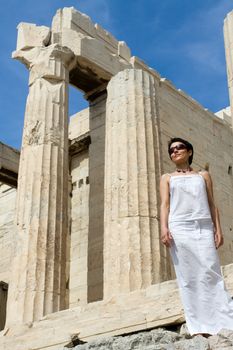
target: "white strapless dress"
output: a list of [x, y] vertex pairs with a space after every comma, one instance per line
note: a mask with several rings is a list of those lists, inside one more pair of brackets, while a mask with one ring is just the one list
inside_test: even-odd
[[176, 274], [188, 329], [191, 335], [197, 333], [202, 333], [217, 334], [222, 328], [233, 330], [233, 301], [227, 291], [222, 277], [219, 260], [214, 241], [213, 225], [208, 204], [205, 182], [204, 178], [200, 175], [193, 174], [191, 175], [171, 176], [170, 181], [170, 205], [169, 228], [173, 238], [173, 242], [170, 250]]

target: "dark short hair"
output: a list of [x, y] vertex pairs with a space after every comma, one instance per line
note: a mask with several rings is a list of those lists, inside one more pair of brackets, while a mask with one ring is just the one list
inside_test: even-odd
[[174, 137], [176, 138], [171, 138], [168, 143], [168, 152], [170, 157], [169, 149], [170, 151], [171, 144], [175, 142], [179, 142], [185, 145], [186, 146], [188, 151], [191, 150], [192, 152], [192, 156], [191, 154], [189, 158], [188, 162], [189, 160], [189, 165], [191, 165], [192, 164], [193, 156], [194, 153], [192, 144], [186, 140], [183, 139], [178, 137]]

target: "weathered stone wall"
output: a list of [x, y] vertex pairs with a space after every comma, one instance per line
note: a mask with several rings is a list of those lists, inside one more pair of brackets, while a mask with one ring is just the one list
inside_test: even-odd
[[[71, 204], [72, 209], [71, 216], [72, 221], [71, 228], [70, 274], [70, 306], [76, 306], [90, 301], [101, 300], [103, 297], [103, 242], [104, 220], [104, 166], [105, 144], [105, 116], [106, 94], [104, 93], [90, 103], [90, 108], [80, 112], [71, 118], [69, 133], [69, 137], [73, 143], [77, 140], [77, 146], [78, 150], [74, 155], [71, 154], [72, 199]], [[78, 144], [81, 144], [88, 134], [90, 138], [90, 145], [85, 149], [80, 148]]]
[[0, 182], [7, 184], [12, 187], [16, 187], [17, 185], [17, 178], [19, 163], [19, 159], [20, 153], [19, 151], [0, 142]]
[[71, 167], [72, 184], [71, 215], [71, 238], [70, 261], [70, 285], [69, 283], [70, 291], [70, 300], [69, 305], [72, 307], [87, 303], [87, 261], [88, 257], [87, 253], [88, 245], [89, 211], [89, 183], [88, 179], [89, 175], [89, 166], [88, 151], [83, 151], [72, 158]]
[[89, 177], [90, 189], [89, 212], [89, 224], [88, 247], [88, 301], [91, 302], [103, 299], [103, 256], [104, 234], [104, 195], [105, 159], [105, 124], [106, 102], [106, 94], [103, 94], [93, 101], [90, 105], [90, 135], [91, 143], [89, 149]]
[[3, 282], [9, 283], [10, 273], [11, 264], [14, 250], [15, 240], [15, 234], [14, 221], [15, 211], [16, 193], [16, 189], [4, 184], [0, 183], [0, 281], [5, 281]]
[[[71, 216], [70, 239], [70, 265], [69, 288], [69, 307], [73, 307], [87, 303], [87, 277], [88, 241], [89, 219], [89, 154], [88, 149], [75, 148], [74, 153], [70, 158], [70, 171], [72, 187], [71, 200]], [[79, 140], [80, 137], [89, 133], [89, 109], [85, 109], [71, 117], [69, 127], [69, 136], [70, 140]]]
[[87, 108], [83, 110], [70, 117], [69, 130], [69, 138], [70, 140], [74, 140], [87, 133], [89, 133], [89, 127], [90, 129], [89, 122], [89, 108]]
[[167, 151], [167, 142], [170, 137], [178, 136], [189, 140], [194, 145], [194, 158], [193, 167], [197, 170], [208, 168], [213, 178], [215, 199], [220, 211], [222, 226], [225, 237], [225, 244], [219, 251], [222, 265], [232, 263], [233, 259], [233, 250], [232, 235], [233, 221], [232, 217], [233, 207], [233, 177], [231, 169], [233, 162], [233, 155], [232, 151], [233, 143], [232, 131], [229, 124], [225, 121], [217, 117], [212, 113], [203, 109], [199, 104], [188, 96], [174, 88], [168, 81], [161, 81], [159, 91], [160, 130], [161, 142], [162, 164], [163, 172], [171, 172], [174, 167], [169, 159]]

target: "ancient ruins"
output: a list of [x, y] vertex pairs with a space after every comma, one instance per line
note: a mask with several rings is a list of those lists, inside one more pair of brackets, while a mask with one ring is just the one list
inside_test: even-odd
[[[33, 349], [60, 350], [74, 339], [89, 341], [103, 335], [117, 335], [149, 329], [165, 325], [182, 323], [184, 319], [168, 251], [161, 245], [159, 237], [159, 202], [158, 187], [161, 174], [170, 171], [171, 167], [167, 154], [167, 139], [176, 135], [189, 139], [195, 146], [195, 169], [209, 169], [215, 182], [216, 191], [215, 196], [221, 212], [225, 244], [219, 251], [227, 286], [233, 293], [233, 171], [232, 133], [233, 113], [233, 11], [226, 16], [224, 27], [230, 106], [215, 114], [205, 109], [197, 102], [139, 59], [133, 56], [125, 42], [119, 41], [97, 24], [93, 24], [89, 17], [72, 8], [65, 8], [57, 11], [52, 21], [51, 28], [21, 22], [18, 27], [17, 47], [12, 57], [24, 63], [29, 71], [29, 91], [27, 100], [21, 153], [6, 145], [0, 145], [0, 348], [6, 350], [14, 349], [21, 350]], [[70, 84], [82, 91], [89, 104], [88, 108], [68, 118], [68, 88]]]

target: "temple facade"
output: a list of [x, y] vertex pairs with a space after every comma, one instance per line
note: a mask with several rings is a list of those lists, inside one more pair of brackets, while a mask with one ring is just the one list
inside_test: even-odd
[[[230, 106], [215, 114], [203, 108], [200, 104], [144, 63], [141, 59], [134, 57], [125, 42], [119, 41], [97, 24], [92, 23], [89, 17], [72, 8], [65, 8], [57, 11], [52, 21], [51, 28], [21, 22], [18, 27], [17, 47], [12, 57], [20, 61], [29, 69], [29, 90], [26, 107], [22, 144], [20, 152], [0, 142], [0, 349], [11, 350], [16, 343], [18, 350], [35, 349], [60, 350], [75, 340], [87, 341], [103, 335], [117, 335], [149, 329], [159, 326], [182, 323], [184, 318], [168, 250], [160, 243], [159, 220], [159, 182], [161, 174], [171, 171], [171, 163], [167, 154], [167, 141], [172, 137], [178, 136], [189, 140], [194, 146], [194, 168], [198, 170], [205, 169], [210, 171], [215, 185], [215, 199], [220, 211], [225, 243], [219, 252], [227, 287], [233, 292], [233, 151], [232, 125], [233, 121], [233, 11], [226, 16], [224, 30]], [[68, 92], [69, 84], [82, 91], [90, 106], [68, 119]]]

